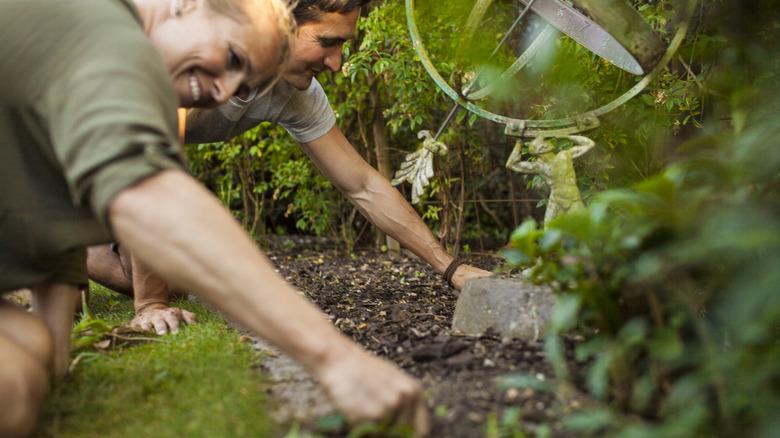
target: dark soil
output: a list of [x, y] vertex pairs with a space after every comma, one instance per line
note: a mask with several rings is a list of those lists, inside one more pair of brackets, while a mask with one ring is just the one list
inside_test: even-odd
[[[267, 253], [284, 277], [303, 291], [327, 313], [337, 327], [367, 349], [390, 360], [422, 380], [426, 388], [433, 421], [432, 437], [484, 437], [486, 420], [492, 414], [500, 418], [508, 407], [520, 407], [524, 429], [533, 430], [535, 425], [548, 424], [556, 431], [552, 396], [528, 389], [499, 390], [495, 379], [514, 373], [527, 373], [547, 380], [553, 373], [545, 359], [541, 341], [529, 342], [506, 339], [490, 334], [477, 338], [452, 336], [450, 328], [457, 296], [453, 289], [423, 261], [404, 255], [395, 255], [369, 250], [359, 250], [351, 257], [323, 239], [288, 237], [273, 241]], [[466, 256], [470, 264], [491, 270], [500, 264], [500, 258], [484, 256]]]

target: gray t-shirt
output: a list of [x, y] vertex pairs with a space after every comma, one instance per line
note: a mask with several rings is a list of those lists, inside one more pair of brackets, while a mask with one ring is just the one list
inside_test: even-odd
[[316, 79], [312, 79], [311, 84], [307, 90], [298, 90], [282, 80], [264, 95], [244, 100], [234, 97], [228, 102], [214, 109], [193, 109], [187, 115], [186, 143], [208, 143], [226, 141], [239, 134], [254, 127], [264, 121], [279, 123], [300, 143], [307, 143], [323, 136], [335, 125], [335, 115], [321, 86]]

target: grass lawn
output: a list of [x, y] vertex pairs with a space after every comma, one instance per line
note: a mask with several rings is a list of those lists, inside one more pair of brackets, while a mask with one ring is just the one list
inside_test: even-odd
[[[248, 344], [240, 342], [238, 333], [229, 327], [220, 316], [193, 302], [182, 301], [174, 304], [197, 314], [199, 323], [182, 329], [178, 334], [156, 338], [161, 341], [87, 354], [64, 381], [53, 386], [44, 409], [37, 436], [67, 437], [129, 437], [152, 436], [156, 438], [185, 436], [232, 437], [250, 436], [261, 437], [275, 435], [274, 426], [265, 414], [267, 410], [262, 374], [254, 367], [261, 360]], [[125, 323], [131, 319], [133, 301], [93, 284], [89, 306], [96, 317], [113, 324]]]

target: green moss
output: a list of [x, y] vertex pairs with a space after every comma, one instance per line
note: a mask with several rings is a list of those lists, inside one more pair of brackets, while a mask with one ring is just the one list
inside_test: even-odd
[[[254, 366], [259, 359], [249, 346], [240, 342], [238, 333], [229, 327], [221, 317], [196, 303], [182, 301], [174, 304], [197, 314], [199, 323], [185, 328], [177, 334], [158, 338], [163, 342], [151, 342], [112, 351], [86, 354], [65, 381], [54, 386], [46, 403], [38, 432], [39, 436], [76, 437], [99, 436], [103, 437], [146, 436], [165, 437], [186, 436], [266, 436], [273, 434], [271, 422], [264, 413], [267, 409], [262, 376]], [[90, 307], [94, 314], [110, 323], [128, 322], [132, 314], [132, 301], [93, 286]]]

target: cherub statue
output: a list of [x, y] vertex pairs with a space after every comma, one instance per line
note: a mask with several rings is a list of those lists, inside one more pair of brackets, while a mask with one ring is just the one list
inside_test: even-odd
[[518, 141], [506, 164], [507, 168], [521, 173], [541, 175], [550, 188], [550, 194], [544, 220], [545, 227], [554, 218], [567, 211], [584, 207], [576, 181], [576, 176], [573, 164], [573, 159], [580, 157], [592, 149], [595, 143], [587, 137], [574, 135], [565, 137], [574, 142], [575, 146], [555, 153], [555, 146], [549, 141], [541, 136], [536, 137], [529, 146], [529, 153], [537, 159], [533, 161], [522, 161], [522, 142]]
[[397, 186], [407, 180], [412, 185], [412, 204], [418, 204], [420, 196], [429, 183], [429, 179], [433, 176], [433, 158], [435, 154], [441, 155], [445, 155], [448, 150], [446, 145], [442, 142], [434, 139], [430, 131], [425, 130], [418, 132], [418, 138], [423, 140], [423, 147], [406, 156], [405, 160], [400, 169], [396, 172], [395, 177], [392, 181], [392, 185]]

